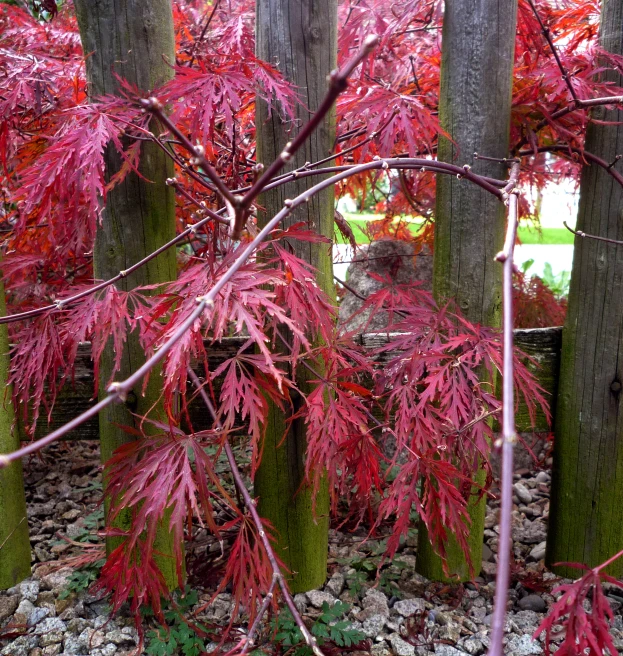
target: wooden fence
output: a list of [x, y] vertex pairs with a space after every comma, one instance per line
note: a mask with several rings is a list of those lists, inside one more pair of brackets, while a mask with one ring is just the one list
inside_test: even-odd
[[[94, 404], [94, 393], [93, 364], [90, 357], [90, 344], [82, 344], [79, 349], [73, 382], [68, 382], [57, 398], [49, 425], [42, 416], [37, 426], [36, 437], [41, 437], [62, 425]], [[555, 417], [555, 407], [562, 335], [562, 327], [537, 329], [523, 329], [515, 330], [515, 344], [524, 352], [535, 360], [539, 366], [535, 371], [541, 384], [549, 394], [552, 416]], [[216, 345], [211, 345], [208, 352], [210, 369], [214, 370], [217, 366], [232, 355], [247, 341], [247, 337], [232, 337], [224, 340]], [[195, 430], [208, 429], [212, 424], [203, 404], [199, 401], [190, 405], [190, 415]], [[99, 439], [98, 417], [84, 423], [79, 429], [68, 435], [66, 439]], [[392, 340], [392, 335], [376, 333], [360, 335], [359, 340], [364, 347], [373, 348]], [[531, 430], [530, 422], [526, 408], [520, 406], [517, 415], [517, 428], [519, 432]], [[547, 432], [549, 427], [543, 413], [538, 414], [536, 428], [536, 432]], [[386, 354], [384, 358], [389, 358], [392, 354]]]

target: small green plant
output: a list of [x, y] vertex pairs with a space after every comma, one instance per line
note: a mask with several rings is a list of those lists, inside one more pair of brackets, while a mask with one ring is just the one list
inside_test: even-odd
[[[311, 629], [311, 633], [316, 637], [319, 647], [330, 641], [338, 647], [350, 647], [358, 644], [367, 638], [365, 634], [351, 627], [351, 622], [344, 618], [350, 609], [348, 605], [339, 601], [331, 606], [327, 602], [323, 603], [321, 615], [317, 617]], [[276, 622], [276, 634], [275, 639], [294, 656], [311, 656], [313, 650], [305, 643], [299, 628], [288, 610], [281, 612]]]
[[101, 559], [78, 569], [73, 572], [68, 579], [66, 586], [59, 594], [59, 599], [67, 599], [70, 595], [80, 593], [87, 590], [97, 579], [102, 568], [105, 563], [105, 559]]
[[556, 275], [554, 273], [550, 263], [545, 263], [542, 279], [545, 284], [549, 287], [558, 300], [569, 295], [570, 279], [571, 275], [569, 271], [562, 271]]
[[83, 518], [83, 525], [82, 529], [74, 538], [75, 541], [80, 542], [97, 542], [101, 540], [100, 536], [97, 535], [97, 530], [103, 526], [104, 516], [104, 508], [99, 508]]
[[[147, 633], [147, 642], [146, 653], [152, 656], [170, 656], [177, 653], [187, 656], [198, 656], [206, 650], [204, 641], [184, 619], [184, 614], [192, 609], [198, 602], [197, 592], [187, 587], [184, 595], [178, 594], [173, 605], [167, 602], [162, 605], [169, 605], [164, 612], [164, 616], [167, 626], [152, 630]], [[152, 616], [149, 608], [143, 614], [144, 618]]]

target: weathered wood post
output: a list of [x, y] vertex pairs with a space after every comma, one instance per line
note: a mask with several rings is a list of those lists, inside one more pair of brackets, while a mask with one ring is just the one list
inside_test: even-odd
[[[313, 508], [312, 489], [303, 483], [306, 440], [303, 422], [295, 422], [284, 441], [283, 437], [287, 424], [283, 412], [269, 400], [270, 406], [262, 459], [255, 481], [255, 491], [259, 499], [259, 513], [271, 522], [278, 534], [278, 554], [292, 574], [290, 585], [293, 592], [302, 592], [319, 586], [325, 581], [327, 561], [329, 513], [328, 490], [324, 484], [320, 489]], [[303, 123], [320, 104], [328, 87], [327, 75], [337, 66], [337, 0], [257, 0], [256, 51], [259, 58], [277, 65], [284, 77], [300, 89], [305, 107], [298, 105], [297, 116]], [[257, 143], [257, 162], [268, 163], [277, 158], [290, 138], [276, 111], [269, 118], [266, 103], [258, 99], [256, 117]], [[286, 226], [303, 220], [326, 237], [333, 237], [334, 191], [330, 189], [313, 197], [310, 203], [296, 209], [284, 222]], [[287, 169], [299, 168], [307, 161], [316, 161], [327, 156], [333, 147], [335, 132], [335, 114], [331, 112], [302, 148], [292, 157]], [[317, 284], [331, 297], [335, 297], [332, 273], [332, 253], [327, 244], [295, 242], [296, 254], [317, 268]], [[318, 181], [304, 178], [262, 194], [260, 204], [267, 210], [259, 218], [260, 223], [265, 222], [281, 209], [286, 198], [292, 198]], [[305, 388], [305, 381], [311, 375], [304, 370], [297, 373], [297, 382]]]
[[[175, 58], [175, 47], [171, 0], [153, 0], [147, 3], [136, 0], [99, 0], [76, 0], [75, 5], [86, 61], [90, 95], [94, 99], [103, 94], [116, 94], [120, 90], [117, 75], [148, 93], [174, 75], [171, 65]], [[144, 142], [141, 147], [139, 170], [143, 178], [132, 172], [108, 194], [101, 227], [97, 231], [94, 253], [94, 271], [97, 278], [106, 279], [112, 277], [157, 249], [175, 236], [175, 201], [173, 189], [165, 184], [165, 178], [173, 176], [173, 163], [155, 143]], [[144, 395], [140, 383], [125, 403], [111, 405], [100, 414], [99, 425], [102, 461], [106, 462], [117, 447], [132, 439], [120, 426], [138, 426], [136, 416], [157, 416], [161, 385], [159, 369], [151, 372], [147, 389]], [[130, 290], [138, 286], [166, 282], [176, 278], [176, 249], [169, 249], [117, 283], [121, 289]], [[170, 587], [176, 587], [177, 581], [171, 538], [164, 526], [160, 533], [156, 550], [165, 555], [157, 560]], [[131, 334], [125, 346], [119, 378], [124, 378], [140, 367], [146, 358], [135, 334]], [[114, 360], [113, 344], [108, 344], [102, 356], [100, 372], [100, 396], [105, 395]], [[107, 178], [111, 178], [123, 163], [113, 146], [106, 151]], [[108, 549], [114, 545], [109, 540]], [[121, 522], [128, 521], [128, 515]]]
[[[477, 174], [503, 178], [509, 174], [502, 163], [474, 159], [474, 153], [495, 158], [508, 157], [512, 79], [517, 0], [453, 0], [446, 3], [443, 24], [441, 80], [439, 111], [440, 124], [452, 139], [439, 137], [438, 160], [447, 162], [470, 165]], [[500, 320], [502, 268], [493, 259], [502, 246], [504, 234], [504, 209], [499, 200], [481, 189], [450, 176], [437, 176], [433, 289], [437, 301], [454, 300], [468, 321], [496, 327]], [[445, 580], [440, 559], [433, 552], [425, 528], [421, 522], [416, 569], [429, 579]], [[485, 502], [484, 498], [471, 506], [470, 558], [476, 570], [480, 567], [482, 554]], [[470, 576], [466, 560], [456, 542], [452, 540], [447, 549], [449, 573], [454, 580], [468, 580]], [[477, 481], [484, 482], [484, 471]]]
[[[576, 236], [567, 317], [564, 329], [555, 437], [551, 500], [546, 562], [551, 567], [557, 562], [578, 562], [594, 567], [623, 549], [623, 322], [623, 247]], [[623, 189], [605, 170], [594, 165], [585, 165], [581, 175], [580, 198], [577, 228], [586, 233], [623, 241]], [[587, 151], [612, 163], [623, 150], [623, 111], [600, 107], [591, 114], [599, 123], [589, 123], [585, 146]], [[600, 44], [603, 49], [617, 55], [623, 54], [623, 0], [604, 0], [601, 11]], [[558, 575], [575, 578], [583, 573], [568, 567], [552, 567]], [[607, 571], [614, 576], [623, 575], [623, 559], [618, 559]], [[622, 76], [610, 70], [604, 77], [619, 87], [623, 84]], [[614, 166], [622, 170], [620, 162]]]

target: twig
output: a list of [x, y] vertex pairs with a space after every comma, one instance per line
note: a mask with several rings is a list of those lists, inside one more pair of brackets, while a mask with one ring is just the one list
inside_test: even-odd
[[193, 65], [196, 55], [197, 48], [200, 45], [204, 38], [208, 28], [214, 16], [219, 5], [220, 0], [215, 0], [214, 6], [208, 17], [204, 26], [198, 39], [195, 40], [192, 51], [190, 60], [188, 66], [189, 68]]
[[[250, 496], [238, 467], [232, 450], [228, 440], [227, 433], [223, 431], [224, 449], [236, 485], [253, 520], [273, 571], [273, 584], [276, 579], [282, 592], [285, 601], [306, 642], [317, 656], [323, 656], [314, 638], [305, 625], [290, 593], [267, 535], [260, 517], [257, 511], [254, 500]], [[187, 371], [190, 378], [197, 389], [213, 420], [217, 430], [222, 431], [222, 427], [215, 409], [199, 379], [190, 366]], [[265, 598], [262, 608], [267, 609], [269, 604]], [[252, 638], [250, 630], [247, 642]], [[267, 594], [272, 594], [272, 585]]]
[[236, 210], [235, 220], [232, 232], [232, 239], [239, 239], [247, 211], [253, 201], [261, 192], [268, 183], [291, 158], [306, 141], [324, 119], [338, 97], [347, 87], [347, 79], [363, 59], [370, 54], [378, 42], [378, 37], [370, 36], [365, 39], [362, 49], [340, 70], [333, 71], [330, 76], [330, 88], [324, 99], [307, 124], [302, 128], [293, 141], [287, 144], [282, 152], [264, 172], [252, 186], [242, 199], [239, 206]]
[[623, 245], [623, 241], [598, 236], [594, 235], [588, 234], [582, 231], [572, 229], [564, 220], [563, 223], [564, 227], [575, 235], [583, 238], [587, 238], [604, 242], [616, 245]]
[[512, 305], [513, 283], [513, 256], [517, 233], [518, 219], [518, 202], [516, 188], [516, 183], [519, 173], [519, 163], [514, 163], [510, 173], [509, 187], [514, 180], [514, 186], [509, 190], [508, 205], [508, 220], [504, 250], [495, 257], [503, 264], [503, 397], [502, 438], [495, 443], [501, 445], [501, 494], [500, 531], [493, 617], [492, 622], [491, 644], [488, 652], [489, 656], [502, 656], [504, 629], [510, 573], [510, 555], [512, 544], [511, 530], [512, 526], [513, 449], [517, 438], [515, 428], [514, 402], [513, 359], [513, 309]]
[[581, 103], [571, 82], [570, 77], [561, 60], [559, 54], [551, 36], [551, 32], [549, 28], [545, 26], [537, 10], [533, 0], [527, 0], [540, 26], [542, 32], [553, 54], [561, 73], [561, 75], [576, 105], [579, 106]]
[[11, 531], [6, 537], [0, 545], [0, 551], [3, 549], [5, 545], [15, 532], [26, 520], [26, 516], [23, 516], [18, 523]]

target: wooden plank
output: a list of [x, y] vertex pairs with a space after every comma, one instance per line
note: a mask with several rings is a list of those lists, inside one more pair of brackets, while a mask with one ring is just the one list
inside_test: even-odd
[[[49, 424], [42, 416], [37, 427], [36, 438], [42, 437], [90, 407], [94, 402], [93, 364], [90, 357], [90, 344], [83, 344], [79, 347], [73, 383], [68, 383], [58, 397]], [[552, 402], [552, 415], [555, 416], [555, 407], [562, 336], [562, 327], [549, 328], [515, 330], [515, 344], [538, 363], [538, 368], [532, 367], [542, 385], [550, 395]], [[212, 371], [244, 345], [247, 337], [230, 337], [215, 345], [211, 345], [208, 351], [209, 366]], [[211, 424], [209, 417], [202, 403], [196, 402], [190, 405], [190, 415], [193, 427], [197, 430], [208, 429]], [[88, 421], [79, 429], [69, 434], [67, 439], [98, 439], [98, 418]], [[392, 340], [396, 335], [384, 333], [362, 334], [358, 340], [366, 348], [376, 348]], [[517, 415], [517, 426], [519, 431], [526, 432], [531, 430], [528, 414], [525, 406], [520, 405]], [[540, 432], [547, 432], [549, 428], [543, 414], [538, 413], [536, 429]], [[379, 365], [394, 356], [391, 351], [378, 358]], [[199, 375], [204, 375], [203, 366], [195, 363], [194, 367]], [[215, 389], [220, 389], [220, 381], [216, 380]]]

